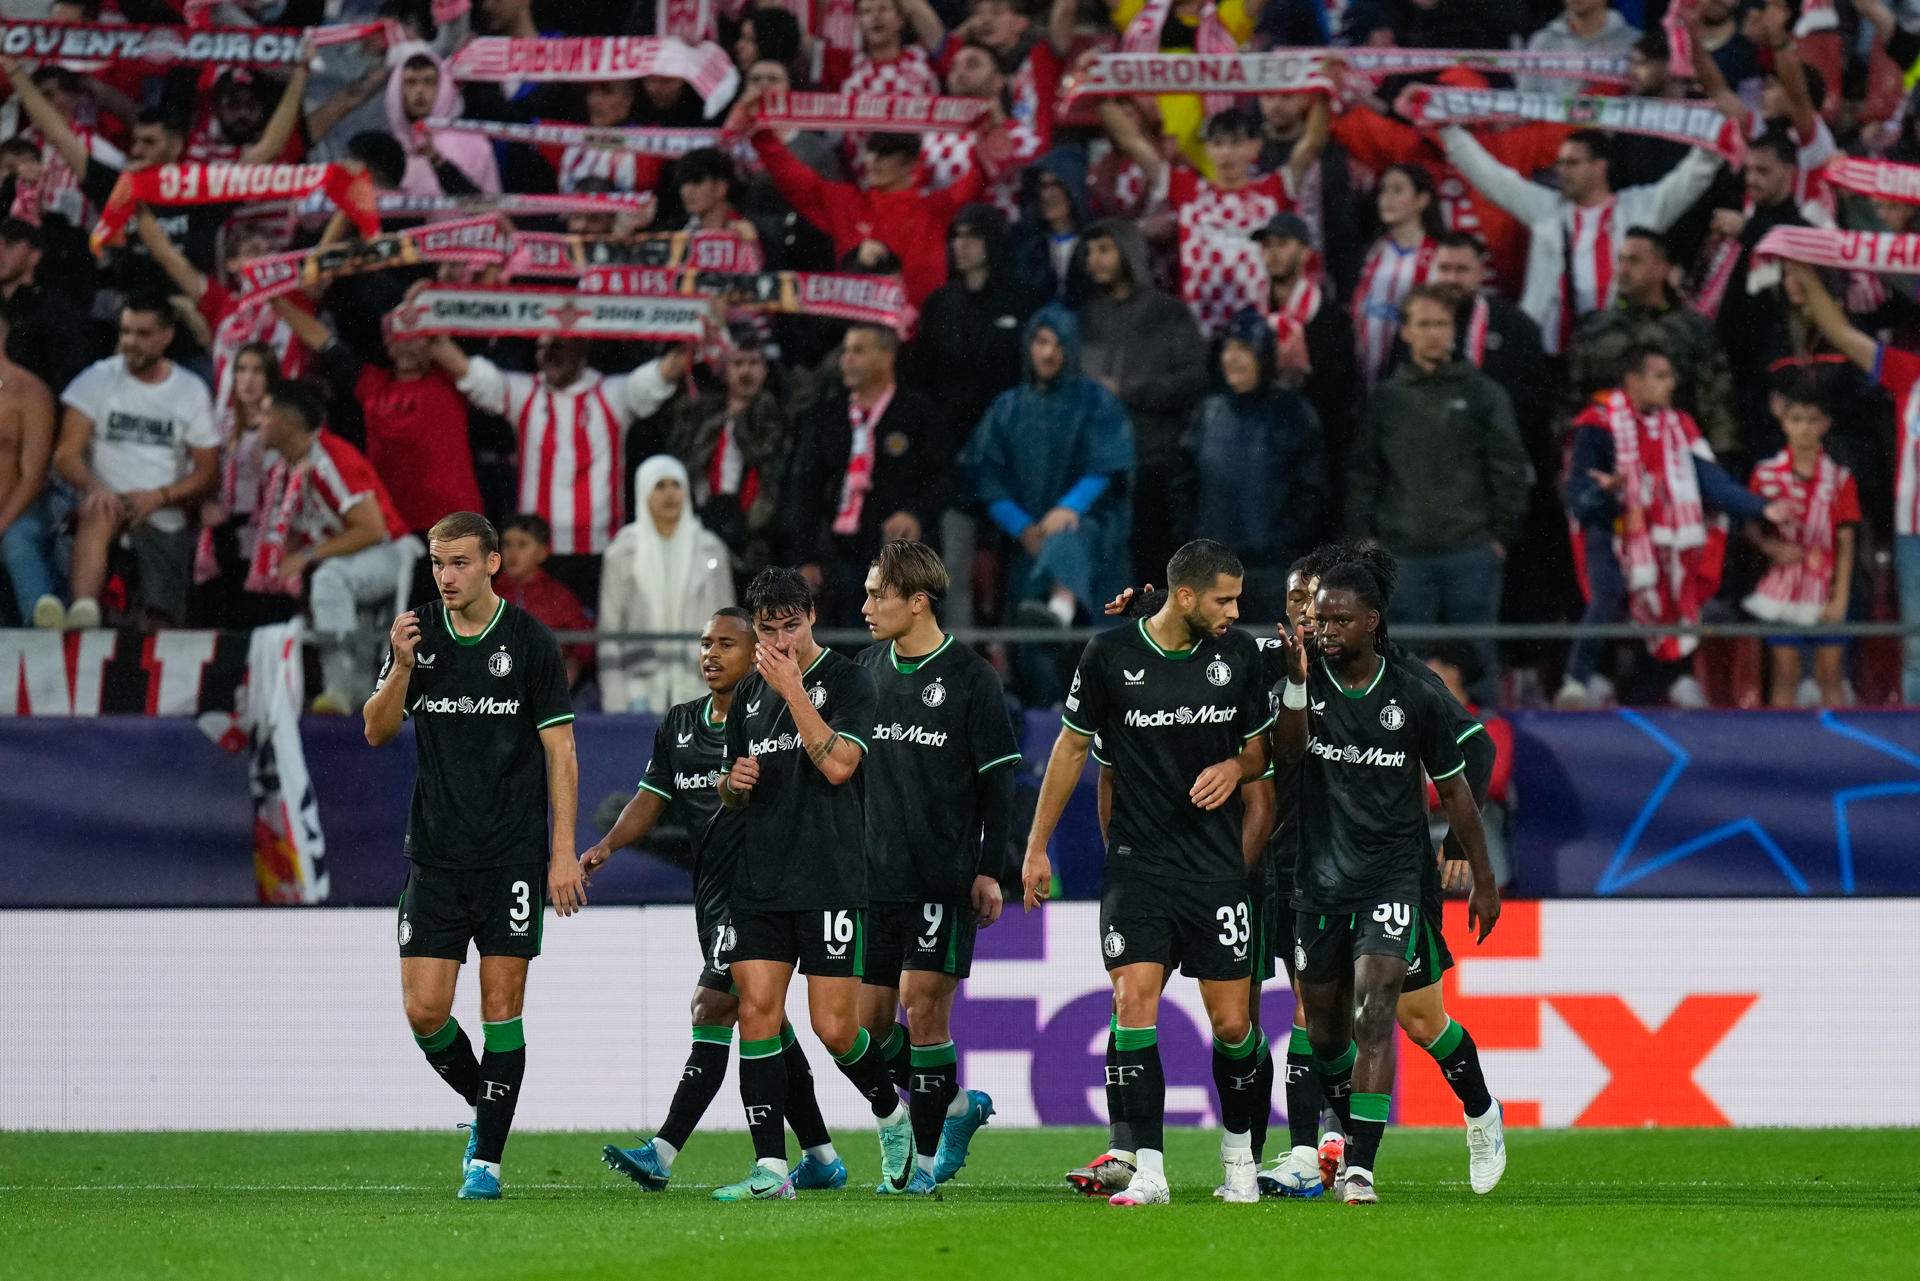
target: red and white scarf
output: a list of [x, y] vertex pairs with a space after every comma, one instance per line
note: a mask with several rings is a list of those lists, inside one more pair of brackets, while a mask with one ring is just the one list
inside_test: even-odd
[[739, 87], [739, 74], [727, 52], [714, 42], [694, 45], [672, 37], [606, 36], [553, 38], [478, 37], [468, 42], [447, 61], [447, 69], [457, 80], [504, 82], [591, 82], [659, 76], [677, 78], [693, 86], [709, 119], [723, 111]]
[[[1129, 24], [1122, 37], [1121, 48], [1127, 54], [1161, 54], [1165, 25], [1173, 7], [1173, 0], [1150, 0]], [[1195, 35], [1194, 53], [1199, 54], [1237, 54], [1240, 46], [1218, 17], [1216, 5], [1207, 2], [1201, 11]], [[1204, 101], [1206, 112], [1211, 113], [1230, 109], [1231, 99], [1210, 94]]]
[[1769, 230], [1756, 245], [1752, 254], [1756, 264], [1771, 259], [1785, 258], [1817, 266], [1867, 272], [1905, 275], [1920, 274], [1920, 234], [1854, 231], [1818, 227], [1782, 226]]
[[1463, 336], [1462, 350], [1467, 361], [1475, 368], [1483, 368], [1486, 352], [1491, 313], [1490, 304], [1483, 294], [1474, 294]]
[[[1835, 572], [1833, 514], [1837, 498], [1848, 472], [1823, 452], [1819, 455], [1814, 476], [1805, 487], [1807, 509], [1796, 521], [1780, 529], [1786, 540], [1803, 551], [1799, 564], [1772, 566], [1743, 604], [1753, 616], [1767, 621], [1806, 624], [1818, 623], [1831, 595]], [[1794, 469], [1791, 450], [1784, 450], [1755, 466], [1751, 480], [1752, 488], [1768, 500], [1799, 499], [1803, 485]]]
[[[1623, 512], [1614, 534], [1614, 551], [1626, 586], [1630, 617], [1634, 622], [1649, 625], [1698, 622], [1701, 608], [1717, 588], [1720, 575], [1719, 559], [1708, 557], [1709, 531], [1693, 459], [1712, 454], [1688, 415], [1670, 408], [1637, 414], [1623, 391], [1608, 392], [1601, 403], [1615, 445], [1615, 474], [1622, 481], [1618, 492]], [[1697, 646], [1697, 638], [1670, 636], [1648, 642], [1653, 653], [1664, 661], [1685, 657]]]
[[1109, 53], [1096, 56], [1065, 84], [1066, 100], [1095, 96], [1137, 96], [1203, 93], [1209, 103], [1245, 96], [1299, 93], [1331, 93], [1336, 85], [1324, 65], [1324, 50], [1256, 53]]
[[[1427, 74], [1457, 67], [1477, 71], [1625, 85], [1631, 81], [1629, 58], [1622, 54], [1569, 51], [1524, 51], [1518, 50], [1361, 48], [1341, 50], [1341, 62], [1350, 70], [1376, 79]], [[1307, 52], [1278, 50], [1272, 52]]]
[[1825, 180], [1828, 185], [1868, 196], [1909, 204], [1920, 204], [1920, 166], [1838, 154], [1823, 167]]
[[304, 62], [304, 31], [290, 28], [223, 28], [115, 23], [72, 23], [32, 20], [0, 19], [0, 51], [11, 57], [64, 64], [71, 70], [89, 72], [118, 62], [163, 65], [193, 64], [212, 69], [239, 67], [289, 67]]
[[512, 122], [440, 117], [430, 117], [415, 124], [416, 132], [456, 132], [502, 141], [539, 145], [594, 148], [676, 159], [695, 149], [721, 145], [722, 133], [718, 129], [660, 128], [629, 126], [605, 127], [544, 121]]
[[487, 266], [506, 262], [508, 238], [495, 217], [479, 217], [428, 225], [357, 242], [263, 256], [242, 261], [234, 266], [239, 301], [250, 308], [281, 296], [347, 276], [429, 262], [443, 262]]
[[877, 440], [877, 426], [884, 417], [896, 390], [891, 385], [870, 409], [862, 409], [856, 397], [850, 396], [848, 410], [851, 433], [850, 450], [838, 508], [831, 527], [834, 535], [849, 536], [858, 534], [866, 495], [872, 489]]
[[760, 100], [756, 121], [773, 128], [848, 133], [894, 132], [964, 133], [973, 131], [994, 106], [988, 99], [960, 97], [914, 97], [898, 95], [864, 94], [854, 95], [770, 90]]
[[687, 268], [727, 273], [759, 272], [765, 262], [760, 242], [728, 231], [697, 231], [650, 233], [628, 238], [608, 239], [552, 233], [518, 231], [513, 235], [505, 272], [511, 277], [575, 278], [593, 270], [624, 267]]
[[322, 191], [340, 211], [350, 216], [364, 239], [379, 234], [372, 179], [364, 170], [350, 170], [338, 164], [245, 164], [225, 162], [182, 162], [122, 174], [113, 187], [90, 239], [95, 253], [120, 240], [138, 205], [179, 206], [299, 200]]
[[715, 20], [711, 0], [655, 0], [655, 35], [674, 37], [691, 44], [697, 44], [713, 39], [716, 33]]
[[1671, 0], [1661, 23], [1669, 46], [1668, 75], [1687, 80], [1695, 76], [1693, 46], [1687, 19], [1690, 12], [1697, 7], [1697, 0]]
[[1725, 117], [1712, 104], [1674, 99], [1539, 94], [1503, 90], [1412, 85], [1401, 92], [1394, 110], [1414, 125], [1424, 128], [1485, 123], [1548, 123], [1663, 138], [1715, 152], [1737, 166], [1745, 156], [1746, 140], [1738, 123]]
[[268, 470], [256, 512], [259, 535], [248, 569], [244, 587], [251, 592], [298, 597], [301, 588], [298, 582], [289, 583], [281, 572], [292, 530], [305, 501], [305, 492], [311, 473], [311, 467], [291, 464], [277, 456]]
[[432, 286], [389, 315], [391, 333], [411, 335], [445, 334], [472, 337], [535, 337], [553, 335], [598, 339], [682, 342], [701, 339], [710, 316], [709, 300], [699, 297], [636, 296], [498, 285]]

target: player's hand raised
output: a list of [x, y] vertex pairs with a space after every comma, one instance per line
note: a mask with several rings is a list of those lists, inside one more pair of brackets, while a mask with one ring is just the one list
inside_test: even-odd
[[561, 917], [569, 917], [584, 908], [587, 902], [585, 877], [580, 862], [564, 854], [550, 861], [548, 889], [550, 902]]
[[1190, 791], [1190, 801], [1203, 810], [1210, 811], [1218, 808], [1234, 795], [1241, 784], [1241, 772], [1237, 761], [1224, 761], [1209, 767], [1197, 777]]
[[1050, 898], [1052, 886], [1052, 871], [1049, 857], [1044, 849], [1029, 849], [1023, 861], [1022, 870], [1023, 895], [1025, 909], [1032, 911]]
[[417, 614], [412, 610], [399, 615], [390, 629], [390, 643], [396, 668], [412, 668], [415, 662], [416, 650], [421, 637], [421, 630]]
[[759, 776], [759, 769], [757, 758], [751, 755], [745, 755], [734, 759], [728, 774], [727, 785], [732, 792], [743, 795], [751, 791], [756, 784]]
[[581, 853], [578, 860], [583, 879], [589, 881], [591, 877], [611, 856], [614, 851], [602, 840]]
[[772, 645], [755, 644], [755, 669], [773, 690], [791, 706], [796, 700], [804, 700], [806, 696], [797, 663], [792, 656]]
[[1276, 625], [1288, 680], [1304, 685], [1307, 679], [1307, 663], [1306, 640], [1303, 634], [1290, 630], [1284, 622]]
[[1490, 879], [1475, 884], [1468, 898], [1468, 927], [1475, 932], [1475, 943], [1483, 942], [1491, 933], [1499, 917], [1502, 907], [1498, 889]]
[[983, 875], [975, 878], [972, 889], [971, 902], [976, 915], [976, 924], [980, 929], [990, 926], [998, 920], [1003, 910], [1003, 897], [1000, 885], [995, 878]]

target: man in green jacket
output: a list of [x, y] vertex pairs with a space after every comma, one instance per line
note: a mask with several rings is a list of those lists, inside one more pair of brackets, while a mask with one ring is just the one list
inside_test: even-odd
[[[1454, 354], [1455, 293], [1447, 288], [1422, 285], [1410, 290], [1401, 307], [1402, 335], [1409, 358], [1376, 388], [1363, 418], [1349, 468], [1348, 532], [1377, 538], [1398, 557], [1402, 574], [1393, 595], [1394, 624], [1491, 624], [1498, 618], [1506, 551], [1519, 533], [1527, 502], [1532, 470], [1506, 392], [1497, 384]], [[1489, 681], [1496, 670], [1496, 652], [1490, 640], [1477, 646]]]

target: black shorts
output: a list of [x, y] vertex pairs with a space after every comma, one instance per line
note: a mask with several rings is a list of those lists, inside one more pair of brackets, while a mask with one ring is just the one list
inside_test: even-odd
[[735, 932], [729, 914], [719, 909], [703, 911], [696, 905], [696, 933], [702, 956], [702, 967], [696, 981], [698, 986], [726, 995], [738, 995], [730, 972], [730, 965], [734, 958]]
[[1324, 983], [1351, 972], [1356, 958], [1363, 955], [1397, 956], [1411, 964], [1420, 941], [1425, 915], [1415, 904], [1390, 901], [1349, 913], [1320, 913], [1301, 910], [1296, 913], [1295, 974], [1303, 982]]
[[933, 902], [871, 904], [867, 913], [868, 934], [863, 982], [877, 987], [898, 988], [902, 970], [940, 973], [962, 979], [969, 976], [978, 928], [971, 905]]
[[1101, 944], [1105, 967], [1110, 970], [1129, 964], [1154, 963], [1171, 969], [1176, 963], [1181, 972], [1196, 979], [1228, 981], [1248, 978], [1254, 971], [1255, 927], [1252, 908], [1245, 883], [1196, 884], [1131, 877], [1107, 882], [1101, 905]]
[[1409, 962], [1409, 968], [1402, 986], [1402, 994], [1421, 990], [1440, 981], [1446, 971], [1453, 967], [1454, 960], [1443, 934], [1443, 905], [1437, 880], [1429, 893], [1423, 892], [1415, 954]]
[[862, 977], [864, 973], [865, 909], [744, 910], [736, 908], [732, 913], [734, 940], [731, 962], [762, 960], [796, 965], [803, 975], [826, 977]]
[[1291, 979], [1293, 971], [1293, 913], [1287, 897], [1272, 891], [1270, 887], [1257, 886], [1252, 890], [1253, 917], [1255, 932], [1255, 983], [1263, 983], [1284, 973]]
[[398, 937], [400, 956], [451, 959], [464, 963], [471, 942], [481, 956], [535, 957], [540, 953], [548, 862], [543, 859], [511, 866], [464, 870], [413, 865], [398, 906]]

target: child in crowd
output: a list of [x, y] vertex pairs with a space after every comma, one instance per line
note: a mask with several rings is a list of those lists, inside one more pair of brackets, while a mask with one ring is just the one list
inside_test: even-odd
[[[493, 586], [500, 597], [528, 612], [553, 631], [591, 631], [594, 625], [576, 595], [542, 568], [551, 552], [551, 529], [545, 518], [529, 513], [511, 516], [501, 526], [501, 569]], [[562, 647], [569, 688], [578, 686], [594, 655], [592, 644], [570, 644]]]

